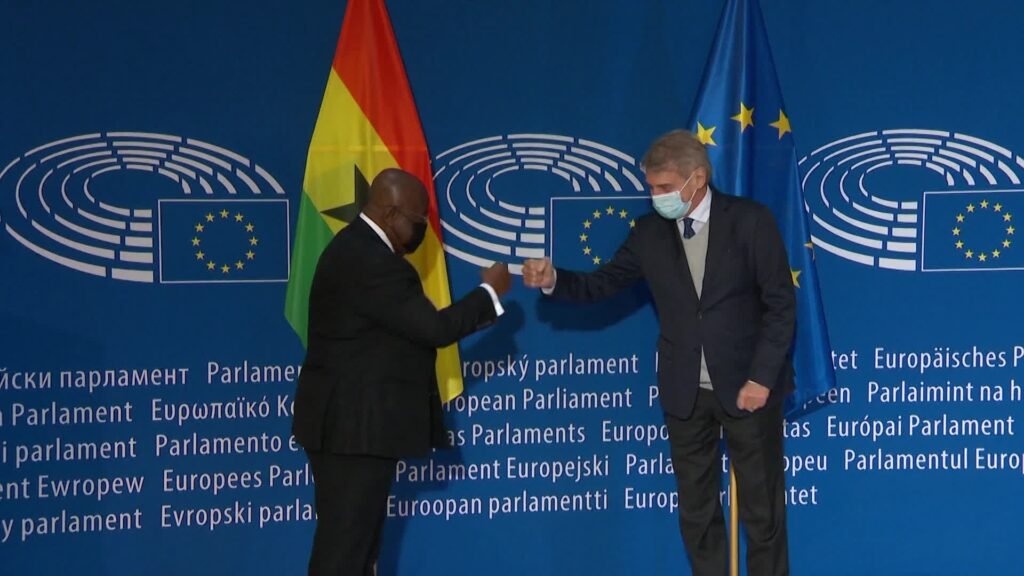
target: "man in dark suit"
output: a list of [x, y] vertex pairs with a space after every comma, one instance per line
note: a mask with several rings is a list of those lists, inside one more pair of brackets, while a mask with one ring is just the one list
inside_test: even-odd
[[438, 311], [424, 293], [419, 275], [403, 255], [414, 252], [423, 240], [428, 226], [428, 195], [422, 183], [411, 174], [395, 169], [384, 170], [372, 181], [367, 203], [359, 217], [335, 236], [320, 257], [310, 293], [308, 349], [296, 392], [292, 432], [305, 450], [313, 470], [317, 523], [308, 574], [319, 576], [363, 576], [373, 574], [388, 497], [398, 458], [426, 456], [433, 447], [447, 446], [435, 371], [436, 351], [493, 322], [502, 311], [498, 298], [511, 287], [507, 266], [499, 263], [481, 272], [483, 283], [453, 305]]
[[524, 282], [556, 298], [585, 302], [606, 298], [642, 279], [650, 286], [661, 331], [657, 342], [659, 395], [669, 433], [672, 460], [680, 499], [680, 527], [695, 576], [724, 576], [728, 570], [727, 541], [720, 499], [720, 429], [724, 427], [730, 458], [737, 477], [740, 515], [747, 532], [747, 566], [751, 576], [788, 575], [788, 559], [782, 438], [783, 396], [794, 388], [790, 355], [795, 323], [795, 299], [792, 277], [782, 239], [769, 209], [757, 203], [711, 190], [711, 167], [704, 146], [690, 133], [678, 129], [655, 140], [642, 162], [656, 212], [640, 219], [612, 260], [589, 275], [555, 268], [547, 258], [524, 263]]

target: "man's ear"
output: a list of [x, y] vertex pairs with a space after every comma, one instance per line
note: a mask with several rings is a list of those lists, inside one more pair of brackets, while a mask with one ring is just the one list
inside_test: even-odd
[[698, 169], [699, 171], [696, 177], [698, 181], [699, 188], [703, 188], [705, 186], [709, 184], [708, 173], [705, 167], [699, 167]]

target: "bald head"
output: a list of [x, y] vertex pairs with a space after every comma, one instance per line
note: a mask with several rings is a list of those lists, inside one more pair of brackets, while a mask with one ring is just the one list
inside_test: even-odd
[[422, 240], [426, 228], [429, 205], [428, 193], [422, 182], [412, 174], [396, 168], [382, 170], [372, 181], [364, 213], [382, 229], [388, 237], [397, 253], [401, 254], [413, 252]]
[[427, 192], [423, 184], [412, 174], [396, 168], [390, 168], [382, 171], [372, 181], [367, 202], [368, 208], [372, 207], [378, 209], [398, 205], [402, 207], [415, 207], [418, 203], [427, 204]]

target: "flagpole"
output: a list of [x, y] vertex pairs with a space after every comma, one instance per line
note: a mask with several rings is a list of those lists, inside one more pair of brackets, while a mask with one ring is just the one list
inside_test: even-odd
[[730, 570], [730, 576], [739, 576], [739, 533], [738, 510], [738, 492], [736, 478], [734, 470], [730, 463], [730, 470], [729, 474], [730, 480]]

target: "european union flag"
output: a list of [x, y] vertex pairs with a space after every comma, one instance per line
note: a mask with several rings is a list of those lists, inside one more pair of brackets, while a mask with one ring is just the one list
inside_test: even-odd
[[692, 123], [693, 129], [708, 150], [713, 169], [713, 181], [722, 192], [751, 198], [769, 207], [778, 223], [788, 252], [798, 305], [794, 362], [797, 391], [790, 397], [787, 413], [798, 411], [808, 401], [835, 387], [835, 377], [806, 216], [790, 122], [782, 98], [758, 0], [730, 0], [725, 8], [701, 86]]
[[163, 200], [159, 202], [159, 232], [160, 278], [163, 283], [203, 283], [287, 281], [289, 268], [288, 234], [288, 205], [286, 200], [247, 199], [243, 200]]
[[635, 225], [636, 219], [650, 211], [652, 207], [649, 196], [627, 197], [577, 197], [551, 198], [551, 254], [554, 261], [560, 266], [571, 269], [586, 271], [593, 270], [610, 260]]
[[1000, 190], [996, 191], [949, 191], [925, 193], [922, 208], [922, 253], [921, 270], [929, 271], [1024, 270], [1024, 245], [1017, 245], [1015, 218], [1024, 213], [1024, 190]]

